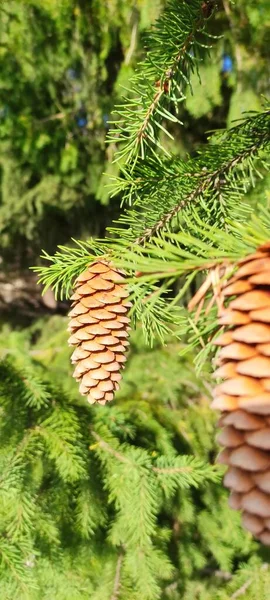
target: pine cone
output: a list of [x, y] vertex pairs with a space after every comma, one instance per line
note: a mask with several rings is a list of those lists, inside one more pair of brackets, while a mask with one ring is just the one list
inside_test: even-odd
[[130, 320], [127, 313], [131, 304], [126, 300], [128, 292], [124, 284], [124, 277], [106, 261], [100, 260], [95, 262], [76, 279], [75, 286], [75, 292], [71, 298], [73, 302], [73, 307], [69, 314], [70, 322], [68, 329], [72, 334], [68, 341], [70, 345], [77, 346], [71, 357], [72, 363], [76, 365], [73, 376], [80, 384], [79, 390], [82, 395], [86, 395], [89, 403], [98, 403], [103, 405], [113, 399], [115, 390], [119, 389], [119, 382], [122, 378], [120, 371], [126, 359], [125, 353], [129, 344], [127, 340]]
[[270, 545], [270, 242], [259, 248], [257, 252], [238, 262], [236, 274], [223, 286], [224, 296], [236, 296], [229, 303], [228, 307], [221, 310], [219, 314], [219, 325], [226, 325], [226, 331], [215, 341], [221, 348], [218, 355], [218, 368], [215, 375], [226, 380], [216, 387], [212, 407], [221, 410], [222, 414], [219, 424], [223, 428], [218, 438], [219, 443], [225, 447], [219, 456], [218, 461], [229, 466], [223, 482], [231, 491], [229, 503], [233, 509], [241, 509], [243, 525], [247, 529], [264, 544]]

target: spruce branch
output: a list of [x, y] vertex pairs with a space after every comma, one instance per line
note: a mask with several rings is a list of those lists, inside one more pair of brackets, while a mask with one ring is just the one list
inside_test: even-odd
[[92, 429], [91, 430], [91, 434], [97, 441], [100, 447], [102, 448], [116, 458], [118, 461], [130, 464], [132, 464], [130, 460], [125, 456], [119, 452], [117, 451], [107, 442], [96, 432]]
[[[247, 579], [240, 588], [239, 588], [232, 594], [231, 599], [232, 600], [239, 598], [245, 594], [252, 584], [254, 580], [254, 578], [259, 575], [256, 571], [252, 576]], [[269, 567], [268, 563], [263, 563], [260, 568], [260, 572], [267, 571], [268, 571]]]
[[56, 298], [62, 299], [69, 296], [72, 286], [74, 280], [87, 266], [91, 262], [99, 255], [104, 254], [105, 244], [101, 250], [101, 245], [92, 239], [85, 242], [71, 239], [75, 243], [74, 247], [60, 246], [54, 255], [50, 256], [47, 252], [43, 251], [41, 258], [51, 263], [49, 267], [44, 267], [38, 266], [32, 267], [32, 270], [38, 274], [39, 278], [38, 282], [44, 284], [43, 293], [51, 286], [55, 293]]
[[[39, 266], [32, 269], [39, 274], [39, 282], [45, 285], [44, 290], [51, 286], [60, 298], [68, 296], [74, 279], [96, 256], [108, 253], [111, 259], [130, 254], [130, 248], [142, 247], [155, 235], [181, 226], [185, 231], [191, 216], [194, 221], [194, 210], [200, 211], [201, 216], [207, 216], [216, 226], [227, 227], [226, 217], [246, 220], [245, 206], [241, 206], [242, 197], [248, 187], [251, 173], [259, 175], [257, 161], [265, 169], [267, 165], [263, 153], [270, 144], [270, 109], [248, 117], [232, 129], [215, 137], [199, 152], [198, 156], [187, 161], [177, 160], [160, 162], [150, 161], [139, 162], [133, 175], [129, 174], [126, 180], [120, 180], [123, 193], [132, 195], [133, 208], [124, 212], [114, 227], [110, 227], [107, 232], [114, 237], [103, 240], [91, 240], [87, 243], [74, 240], [75, 244], [73, 248], [60, 246], [54, 256], [43, 253], [42, 258], [52, 263], [49, 267]], [[224, 206], [215, 200], [220, 194], [220, 189], [223, 193]], [[176, 217], [181, 218], [176, 227]]]
[[[167, 213], [163, 215], [161, 219], [151, 228], [147, 229], [134, 243], [143, 244], [148, 239], [152, 237], [165, 228], [177, 216], [179, 212], [187, 207], [194, 202], [198, 202], [199, 200], [208, 189], [215, 195], [215, 192], [220, 192], [222, 178], [227, 176], [233, 168], [237, 167], [242, 162], [250, 156], [254, 156], [258, 151], [258, 146], [255, 144], [241, 153], [235, 156], [226, 163], [223, 163], [220, 168], [208, 173], [207, 175], [203, 174], [199, 176], [201, 180], [199, 184], [185, 199], [181, 199], [180, 202]], [[269, 144], [270, 139], [263, 136], [261, 140], [263, 146], [267, 140]], [[192, 176], [192, 174], [188, 174], [188, 176]]]
[[160, 232], [179, 226], [179, 217], [185, 223], [185, 216], [181, 214], [186, 210], [190, 213], [195, 207], [199, 207], [207, 217], [224, 227], [226, 216], [235, 216], [245, 218], [245, 207], [242, 205], [242, 214], [239, 206], [245, 193], [255, 182], [269, 166], [264, 153], [270, 144], [270, 110], [266, 108], [264, 112], [248, 116], [230, 130], [212, 136], [207, 145], [200, 149], [196, 157], [186, 161], [175, 159], [158, 163], [153, 160], [139, 161], [133, 173], [129, 173], [124, 168], [122, 179], [115, 180], [116, 191], [124, 194], [123, 198], [133, 207], [124, 212], [114, 227], [109, 228], [109, 232], [134, 244], [142, 245], [149, 239]]
[[159, 131], [163, 131], [167, 135], [171, 137], [162, 124], [162, 120], [179, 121], [170, 105], [175, 107], [185, 99], [184, 89], [190, 84], [190, 73], [197, 68], [197, 61], [202, 49], [209, 47], [201, 41], [204, 36], [208, 37], [205, 28], [206, 22], [214, 10], [215, 2], [208, 0], [204, 3], [199, 0], [193, 0], [188, 4], [182, 0], [170, 0], [164, 11], [148, 35], [147, 40], [148, 51], [144, 62], [140, 64], [140, 70], [131, 81], [132, 87], [131, 96], [125, 98], [125, 103], [117, 106], [118, 119], [114, 122], [115, 128], [110, 131], [108, 141], [114, 143], [123, 142], [123, 147], [119, 149], [116, 155], [117, 160], [125, 158], [125, 162], [131, 165], [133, 169], [138, 158], [144, 159], [147, 151], [157, 158], [156, 148], [167, 151], [159, 142], [158, 135]]
[[6, 567], [10, 572], [12, 577], [18, 586], [18, 590], [22, 593], [28, 594], [29, 590], [29, 587], [33, 587], [30, 579], [27, 575], [27, 573], [24, 567], [21, 554], [18, 547], [3, 538], [0, 543], [0, 567]]
[[113, 590], [112, 596], [111, 596], [110, 600], [117, 600], [119, 596], [121, 584], [121, 572], [124, 555], [123, 551], [121, 552], [120, 552], [117, 560]]
[[[174, 485], [184, 487], [191, 485], [196, 487], [200, 484], [207, 480], [218, 481], [221, 476], [219, 469], [205, 464], [194, 457], [190, 456], [183, 456], [174, 458], [169, 460], [161, 456], [157, 459], [156, 464], [149, 464], [149, 471], [155, 472], [159, 478], [160, 476], [160, 482], [163, 488], [164, 482], [163, 476], [166, 476], [170, 478], [174, 490]], [[132, 468], [136, 467], [136, 464], [125, 454], [117, 450], [100, 436], [96, 431], [91, 430], [91, 434], [97, 441], [99, 446], [115, 458], [118, 462], [129, 464]]]

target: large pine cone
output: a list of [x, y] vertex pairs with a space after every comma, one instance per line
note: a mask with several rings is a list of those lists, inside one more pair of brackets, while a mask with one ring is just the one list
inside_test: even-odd
[[119, 382], [122, 376], [120, 372], [126, 359], [126, 351], [129, 344], [127, 340], [130, 320], [128, 316], [128, 311], [131, 304], [126, 300], [128, 292], [124, 283], [124, 277], [106, 261], [100, 260], [95, 262], [78, 277], [75, 283], [75, 292], [71, 298], [73, 302], [73, 307], [69, 314], [70, 322], [68, 329], [72, 334], [68, 341], [70, 345], [76, 346], [71, 359], [76, 366], [73, 375], [80, 384], [79, 390], [82, 395], [86, 395], [89, 403], [96, 403], [103, 404], [113, 399], [115, 390], [119, 389]]
[[264, 544], [270, 545], [270, 242], [259, 248], [257, 252], [240, 261], [236, 273], [223, 287], [224, 296], [236, 296], [229, 303], [228, 307], [221, 310], [219, 314], [219, 323], [226, 326], [226, 331], [215, 341], [221, 348], [218, 355], [218, 369], [214, 374], [226, 380], [216, 387], [212, 407], [223, 411], [219, 424], [223, 429], [217, 441], [225, 447], [219, 456], [218, 461], [229, 466], [223, 482], [231, 491], [229, 504], [232, 508], [241, 510], [243, 525]]

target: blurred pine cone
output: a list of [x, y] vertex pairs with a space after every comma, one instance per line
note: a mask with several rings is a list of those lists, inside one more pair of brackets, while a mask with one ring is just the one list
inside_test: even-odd
[[70, 345], [77, 346], [71, 357], [72, 363], [76, 365], [73, 375], [80, 384], [79, 390], [82, 395], [86, 395], [89, 403], [96, 403], [103, 404], [113, 399], [115, 390], [119, 389], [119, 382], [122, 376], [120, 372], [126, 359], [126, 353], [129, 343], [127, 339], [130, 320], [128, 316], [128, 311], [131, 305], [126, 299], [129, 295], [125, 283], [124, 276], [104, 260], [98, 260], [88, 267], [77, 279], [74, 286], [75, 292], [71, 298], [73, 302], [72, 309], [69, 314], [70, 322], [68, 329], [72, 334], [68, 341]]
[[218, 438], [219, 443], [226, 447], [219, 456], [218, 461], [229, 466], [223, 482], [231, 491], [229, 503], [232, 508], [241, 510], [243, 525], [264, 544], [270, 545], [270, 242], [258, 248], [257, 252], [238, 262], [237, 270], [231, 279], [223, 285], [223, 296], [233, 297], [228, 306], [219, 312], [219, 324], [225, 326], [225, 330], [215, 342], [221, 347], [218, 356], [218, 368], [214, 375], [226, 380], [215, 388], [212, 407], [223, 411], [219, 424], [223, 428]]

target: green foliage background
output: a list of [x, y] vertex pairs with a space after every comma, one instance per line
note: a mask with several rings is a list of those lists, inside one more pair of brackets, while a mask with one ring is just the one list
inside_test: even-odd
[[[131, 351], [123, 382], [113, 406], [90, 408], [79, 395], [76, 383], [72, 380], [66, 329], [66, 318], [55, 314], [33, 320], [24, 328], [3, 324], [0, 336], [0, 537], [1, 597], [7, 600], [174, 600], [229, 600], [235, 598], [270, 600], [269, 550], [260, 547], [240, 526], [240, 516], [227, 507], [227, 492], [221, 485], [222, 469], [214, 466], [217, 449], [215, 442], [216, 417], [209, 408], [211, 389], [211, 365], [202, 353], [200, 375], [195, 374], [197, 336], [179, 342], [165, 330], [165, 346], [155, 339], [152, 349], [145, 345], [140, 324], [132, 336]], [[69, 243], [70, 237], [98, 237], [119, 213], [120, 202], [134, 197], [125, 191], [126, 181], [121, 172], [116, 194], [111, 199], [108, 176], [119, 177], [119, 165], [113, 162], [118, 139], [104, 144], [114, 105], [119, 104], [139, 61], [144, 57], [144, 34], [166, 5], [164, 1], [84, 0], [12, 0], [1, 2], [0, 89], [0, 154], [1, 182], [0, 221], [2, 269], [9, 278], [15, 268], [24, 276], [24, 268], [39, 261], [40, 247], [52, 253], [58, 243]], [[213, 37], [211, 55], [203, 50], [198, 73], [191, 73], [191, 88], [186, 89], [187, 100], [180, 105], [179, 116], [185, 127], [172, 120], [167, 127], [173, 139], [161, 132], [161, 143], [174, 159], [166, 167], [178, 175], [180, 188], [181, 161], [207, 141], [207, 131], [230, 126], [244, 111], [262, 109], [262, 95], [269, 96], [269, 63], [270, 13], [268, 0], [231, 2], [224, 0], [208, 26]], [[263, 239], [270, 227], [267, 221], [266, 233], [254, 225], [243, 236], [239, 229], [235, 255], [251, 247], [256, 235]], [[268, 177], [249, 192], [248, 205], [269, 204]], [[185, 268], [178, 253], [178, 269], [170, 276], [177, 294]], [[193, 248], [195, 231], [190, 227], [185, 248]], [[158, 258], [155, 245], [147, 250], [154, 263]], [[226, 249], [232, 250], [233, 233], [229, 229]], [[164, 177], [163, 198], [172, 193]], [[231, 68], [224, 72], [224, 56], [232, 60]], [[205, 244], [213, 243], [209, 232], [205, 231]], [[259, 167], [265, 175], [263, 154]], [[167, 252], [168, 265], [176, 259]], [[144, 195], [151, 194], [151, 181]], [[145, 257], [139, 257], [143, 269]]]
[[[89, 234], [100, 235], [118, 209], [119, 199], [109, 200], [109, 178], [103, 174], [117, 175], [117, 165], [112, 163], [115, 147], [104, 145], [113, 106], [119, 102], [143, 50], [143, 34], [162, 10], [163, 2], [108, 0], [104, 2], [67, 0], [26, 1], [4, 0], [1, 4], [0, 32], [1, 36], [0, 59], [1, 77], [0, 100], [0, 146], [1, 190], [0, 225], [2, 253], [15, 261], [32, 264], [37, 260], [41, 246], [52, 252], [56, 245], [76, 236], [81, 238]], [[180, 114], [186, 129], [172, 124], [175, 141], [165, 142], [174, 153], [183, 156], [205, 140], [205, 132], [210, 129], [224, 126], [240, 116], [243, 111], [258, 109], [261, 105], [261, 94], [267, 94], [269, 86], [269, 66], [268, 55], [270, 22], [268, 2], [237, 2], [237, 7], [226, 1], [210, 26], [210, 32], [224, 36], [216, 42], [210, 56], [200, 66], [201, 85], [195, 72], [191, 79], [192, 87]], [[223, 55], [230, 56], [233, 64], [231, 72], [223, 72]]]

